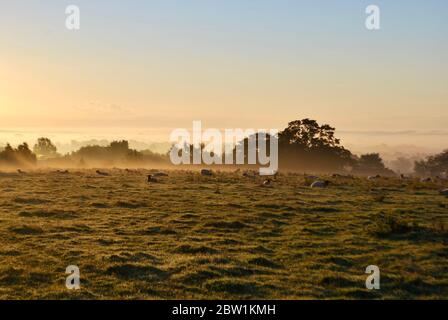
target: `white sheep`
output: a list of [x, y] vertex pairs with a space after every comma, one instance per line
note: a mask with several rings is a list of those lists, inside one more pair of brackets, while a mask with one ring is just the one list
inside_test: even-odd
[[262, 182], [264, 183], [262, 185], [265, 187], [272, 187], [272, 180], [270, 179], [268, 179]]
[[99, 175], [104, 176], [108, 176], [110, 175], [106, 172], [100, 171], [101, 170], [96, 170], [96, 173]]
[[328, 186], [330, 182], [331, 181], [326, 180], [324, 181], [316, 181], [311, 184], [311, 188], [324, 188], [328, 187]]

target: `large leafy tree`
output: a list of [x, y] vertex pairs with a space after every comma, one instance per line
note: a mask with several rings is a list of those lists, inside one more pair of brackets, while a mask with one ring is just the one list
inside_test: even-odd
[[297, 120], [290, 122], [287, 127], [278, 134], [279, 144], [279, 152], [280, 166], [289, 169], [294, 169], [320, 171], [342, 170], [347, 167], [351, 167], [354, 162], [354, 158], [350, 151], [346, 149], [341, 145], [340, 140], [335, 135], [335, 128], [327, 124], [320, 125], [317, 120], [308, 119]]
[[304, 148], [336, 147], [340, 145], [340, 140], [335, 137], [335, 128], [334, 128], [327, 124], [319, 125], [316, 120], [306, 119], [289, 122], [288, 126], [279, 135], [279, 139], [283, 144], [298, 145]]
[[39, 138], [33, 149], [34, 153], [39, 156], [42, 157], [53, 157], [57, 155], [57, 149], [50, 139], [43, 137]]

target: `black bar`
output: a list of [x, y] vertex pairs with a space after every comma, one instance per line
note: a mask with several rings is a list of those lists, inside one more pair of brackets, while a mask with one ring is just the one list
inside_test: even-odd
[[16, 317], [30, 312], [35, 316], [39, 315], [48, 318], [63, 319], [70, 318], [83, 319], [93, 316], [103, 319], [111, 317], [115, 318], [132, 319], [136, 318], [141, 319], [235, 319], [313, 319], [343, 317], [343, 319], [351, 318], [356, 319], [379, 319], [386, 318], [394, 313], [402, 319], [411, 316], [422, 315], [424, 316], [442, 314], [447, 310], [448, 304], [446, 300], [442, 301], [359, 301], [337, 300], [324, 301], [256, 300], [252, 301], [240, 300], [221, 301], [217, 300], [199, 301], [180, 300], [172, 301], [161, 300], [163, 301], [6, 301], [0, 302], [0, 309], [3, 315], [10, 314]]

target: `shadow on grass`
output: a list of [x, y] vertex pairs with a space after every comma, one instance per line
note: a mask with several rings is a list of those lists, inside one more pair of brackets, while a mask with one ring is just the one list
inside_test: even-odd
[[380, 213], [373, 219], [373, 223], [368, 229], [369, 232], [377, 237], [392, 240], [405, 240], [417, 242], [444, 242], [448, 240], [448, 231], [443, 226], [438, 228], [434, 227], [421, 226], [415, 223], [410, 223], [396, 215]]
[[116, 265], [108, 268], [106, 271], [107, 274], [116, 276], [123, 279], [156, 280], [163, 280], [169, 278], [169, 273], [158, 268], [151, 266], [132, 264], [123, 264], [119, 265]]
[[205, 284], [205, 288], [213, 292], [218, 293], [229, 294], [241, 297], [259, 297], [263, 295], [269, 288], [258, 283], [250, 281], [246, 281], [227, 279], [220, 279], [218, 280], [212, 280]]

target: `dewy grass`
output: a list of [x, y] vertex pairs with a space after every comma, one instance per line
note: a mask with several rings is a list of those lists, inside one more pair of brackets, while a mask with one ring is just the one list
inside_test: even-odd
[[[0, 177], [0, 297], [6, 299], [212, 299], [302, 299], [321, 299], [448, 298], [447, 240], [447, 198], [437, 192], [442, 186], [431, 185], [415, 189], [413, 183], [392, 178], [371, 181], [361, 178], [350, 179], [322, 177], [332, 182], [327, 189], [312, 189], [305, 185], [306, 176], [294, 174], [280, 174], [269, 189], [262, 186], [263, 177], [247, 178], [240, 173], [218, 172], [212, 177], [203, 177], [197, 172], [171, 171], [168, 177], [160, 177], [158, 183], [147, 184], [145, 169], [131, 173], [115, 168], [99, 179], [93, 170], [71, 171], [63, 176], [49, 171], [30, 172], [26, 174], [5, 174]], [[365, 289], [365, 268], [376, 264], [381, 270], [381, 290]], [[65, 269], [70, 265], [79, 266], [81, 290], [67, 290]], [[371, 195], [375, 194], [387, 195], [384, 200]]]

